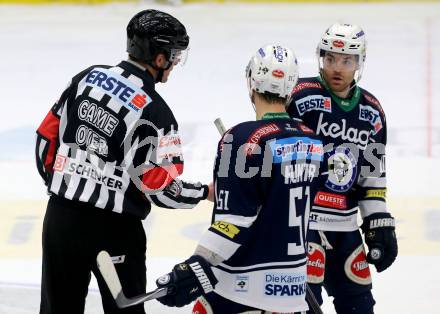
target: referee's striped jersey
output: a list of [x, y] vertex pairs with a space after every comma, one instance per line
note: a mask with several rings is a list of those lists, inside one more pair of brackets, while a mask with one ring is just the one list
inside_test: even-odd
[[90, 204], [96, 207], [121, 213], [131, 214], [144, 219], [149, 212], [152, 202], [158, 206], [172, 208], [191, 208], [207, 196], [208, 190], [206, 185], [183, 182], [177, 178], [183, 171], [183, 159], [177, 121], [169, 107], [154, 88], [154, 80], [150, 73], [131, 61], [124, 61], [114, 67], [101, 65], [91, 67], [74, 76], [69, 85], [43, 121], [37, 131], [36, 153], [37, 167], [50, 192], [64, 198]]

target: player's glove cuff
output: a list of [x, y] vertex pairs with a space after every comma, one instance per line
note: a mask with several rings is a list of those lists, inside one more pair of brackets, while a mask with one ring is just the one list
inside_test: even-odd
[[158, 299], [163, 305], [181, 307], [192, 302], [202, 294], [206, 294], [214, 290], [214, 288], [218, 281], [212, 271], [209, 263], [201, 257], [197, 255], [193, 255], [187, 260], [174, 266], [172, 272], [157, 279], [156, 283], [158, 287], [168, 287], [169, 294], [166, 296]]
[[367, 255], [367, 261], [372, 264], [374, 264], [379, 273], [389, 267], [393, 263], [397, 256], [398, 252], [398, 247], [395, 232], [395, 222], [393, 217], [388, 213], [375, 213], [364, 218], [364, 221], [361, 227], [365, 235], [365, 242], [368, 247], [369, 251]]
[[393, 217], [388, 213], [384, 212], [385, 213], [375, 213], [365, 217], [361, 228], [365, 234], [367, 231], [380, 228], [388, 228], [395, 229], [395, 221]]

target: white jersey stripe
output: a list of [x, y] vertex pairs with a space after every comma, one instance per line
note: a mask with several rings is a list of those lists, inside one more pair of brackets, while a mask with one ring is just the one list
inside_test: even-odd
[[240, 246], [240, 245], [212, 232], [208, 230], [204, 234], [200, 240], [198, 244], [215, 253], [220, 256], [225, 260], [229, 259], [237, 250]]
[[216, 216], [215, 214], [215, 221], [223, 221], [228, 222], [234, 225], [248, 228], [254, 223], [258, 216], [259, 215], [257, 215], [250, 217], [234, 215], [221, 215], [217, 214]]
[[366, 217], [374, 213], [382, 212], [387, 212], [386, 204], [384, 201], [376, 200], [361, 200], [360, 202], [359, 200], [359, 205], [362, 218]]
[[386, 186], [386, 178], [384, 177], [369, 177], [361, 178], [360, 176], [359, 181], [359, 185], [363, 187], [383, 188], [387, 187]]
[[232, 271], [244, 271], [251, 270], [257, 268], [284, 267], [282, 266], [289, 267], [294, 267], [297, 265], [305, 263], [307, 259], [303, 258], [295, 261], [283, 262], [277, 262], [267, 263], [257, 264], [239, 267], [235, 267], [224, 264], [220, 264], [221, 267]]
[[312, 209], [315, 209], [325, 211], [331, 213], [348, 214], [356, 214], [358, 210], [358, 207], [355, 207], [351, 209], [347, 210], [343, 210], [327, 208], [328, 207], [314, 206], [316, 205], [312, 206]]

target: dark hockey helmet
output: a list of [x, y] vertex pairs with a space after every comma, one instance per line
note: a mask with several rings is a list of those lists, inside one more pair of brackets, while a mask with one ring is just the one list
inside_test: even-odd
[[150, 64], [159, 53], [163, 53], [166, 57], [170, 64], [174, 62], [178, 63], [182, 52], [186, 50], [189, 44], [189, 37], [183, 24], [175, 18], [167, 13], [156, 10], [149, 9], [140, 12], [131, 19], [127, 26], [127, 51], [129, 55], [140, 61]]

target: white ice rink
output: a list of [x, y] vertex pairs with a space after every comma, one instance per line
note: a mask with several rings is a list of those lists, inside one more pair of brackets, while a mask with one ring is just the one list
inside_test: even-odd
[[[438, 179], [440, 171], [440, 4], [340, 4], [203, 5], [165, 6], [146, 3], [139, 5], [73, 6], [0, 6], [0, 300], [0, 314], [38, 313], [41, 254], [41, 228], [47, 196], [34, 164], [34, 131], [72, 76], [92, 64], [115, 64], [125, 57], [125, 26], [132, 15], [144, 8], [159, 8], [175, 15], [186, 25], [191, 38], [189, 58], [185, 67], [175, 69], [168, 84], [157, 87], [172, 108], [179, 122], [184, 143], [185, 165], [185, 178], [207, 182], [211, 179], [215, 146], [218, 136], [211, 121], [220, 115], [227, 126], [254, 118], [244, 79], [244, 68], [252, 53], [265, 43], [278, 42], [293, 48], [298, 57], [302, 76], [316, 75], [315, 48], [322, 31], [334, 21], [344, 21], [360, 24], [365, 30], [368, 41], [366, 68], [360, 85], [370, 91], [380, 100], [387, 115], [389, 138], [387, 163], [389, 180], [389, 207], [396, 217], [400, 254], [393, 267], [381, 274], [373, 273], [374, 294], [377, 301], [376, 313], [408, 314], [423, 313], [440, 313], [440, 196]], [[205, 202], [195, 210], [179, 212], [155, 208], [145, 224], [149, 240], [147, 253], [149, 288], [153, 288], [154, 279], [171, 269], [174, 264], [190, 255], [204, 229], [209, 225], [210, 209]], [[102, 313], [96, 284], [92, 283], [86, 313]], [[146, 304], [147, 313], [190, 313], [189, 307], [183, 310], [166, 308], [154, 301]], [[324, 313], [334, 313], [330, 301], [326, 300]]]

